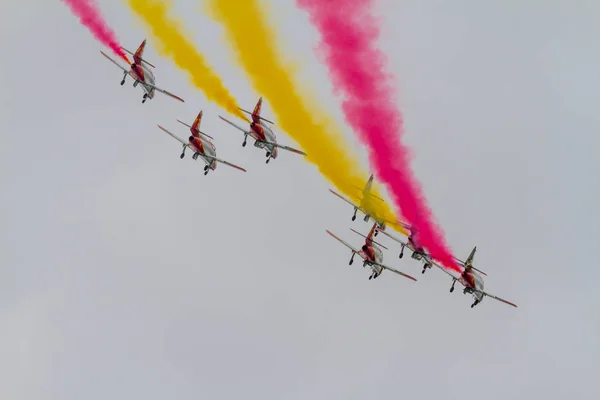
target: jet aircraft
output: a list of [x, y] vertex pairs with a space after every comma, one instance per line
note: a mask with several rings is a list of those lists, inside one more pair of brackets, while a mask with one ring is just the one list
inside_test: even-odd
[[190, 128], [191, 135], [187, 141], [180, 138], [163, 127], [158, 125], [159, 128], [183, 144], [183, 149], [180, 158], [184, 158], [186, 149], [189, 149], [194, 152], [192, 157], [195, 161], [200, 157], [204, 160], [205, 164], [204, 171], [204, 175], [207, 175], [210, 170], [215, 170], [218, 162], [245, 172], [245, 169], [236, 165], [220, 159], [216, 157], [216, 149], [213, 143], [209, 139], [213, 138], [200, 130], [200, 125], [202, 117], [202, 112], [201, 110], [191, 126], [179, 120], [176, 121]]
[[424, 265], [422, 273], [424, 274], [426, 270], [434, 265], [450, 276], [453, 280], [450, 292], [453, 292], [456, 281], [460, 282], [464, 287], [463, 294], [471, 293], [475, 299], [471, 307], [472, 308], [481, 302], [485, 296], [490, 297], [515, 307], [518, 307], [513, 303], [488, 293], [484, 291], [484, 282], [482, 276], [487, 274], [473, 266], [473, 261], [476, 250], [476, 246], [469, 255], [466, 261], [462, 261], [456, 257], [455, 259], [463, 268], [463, 272], [457, 277], [447, 269], [438, 264], [423, 248], [418, 241], [417, 230], [405, 223], [401, 224], [410, 231], [408, 242], [404, 242], [386, 232], [382, 231], [385, 235], [398, 242], [402, 245], [400, 256], [401, 259], [403, 256], [404, 247], [408, 247], [413, 252], [411, 258], [424, 261]]
[[354, 257], [357, 253], [363, 260], [363, 267], [369, 265], [372, 272], [369, 278], [369, 280], [377, 278], [385, 269], [389, 270], [414, 281], [417, 280], [411, 276], [383, 264], [383, 253], [381, 248], [387, 249], [386, 247], [374, 241], [373, 236], [377, 226], [375, 223], [366, 237], [353, 229], [350, 229], [354, 232], [365, 238], [365, 244], [358, 250], [328, 230], [326, 232], [351, 250], [352, 254], [349, 265], [353, 265]]
[[242, 146], [246, 146], [248, 136], [252, 137], [255, 141], [254, 146], [266, 150], [266, 163], [269, 163], [270, 159], [274, 159], [277, 158], [278, 152], [278, 148], [306, 156], [304, 152], [290, 147], [279, 144], [277, 142], [276, 136], [271, 127], [270, 127], [265, 123], [274, 124], [274, 123], [262, 117], [261, 116], [262, 97], [260, 97], [252, 113], [240, 108], [244, 112], [251, 115], [252, 121], [248, 130], [228, 120], [221, 116], [218, 117], [244, 133], [244, 139]]
[[352, 221], [356, 221], [357, 212], [360, 211], [365, 215], [363, 219], [366, 223], [372, 218], [376, 223], [378, 227], [375, 231], [374, 236], [377, 236], [379, 231], [384, 231], [386, 227], [386, 221], [374, 216], [367, 211], [369, 202], [374, 199], [384, 202], [385, 201], [371, 192], [374, 176], [375, 175], [371, 174], [363, 189], [355, 186], [356, 189], [363, 191], [359, 205], [357, 205], [340, 194], [331, 189], [330, 192], [347, 203], [354, 207], [354, 213], [352, 217]]
[[454, 290], [454, 286], [457, 281], [464, 286], [463, 294], [470, 294], [474, 297], [474, 301], [471, 306], [471, 309], [482, 301], [485, 296], [489, 297], [514, 307], [517, 308], [517, 305], [509, 301], [488, 293], [484, 291], [484, 282], [479, 270], [475, 269], [473, 266], [473, 260], [477, 248], [475, 246], [464, 263], [457, 259], [457, 261], [461, 262], [464, 269], [460, 276], [456, 276], [436, 262], [433, 263], [452, 278], [452, 285], [450, 289], [451, 294]]
[[147, 99], [153, 99], [155, 92], [160, 92], [184, 103], [184, 100], [177, 96], [165, 90], [158, 88], [155, 84], [155, 76], [149, 67], [154, 68], [156, 67], [142, 58], [146, 43], [145, 39], [138, 48], [135, 53], [133, 53], [123, 47], [122, 49], [133, 56], [134, 62], [129, 65], [129, 69], [124, 67], [106, 54], [104, 52], [100, 51], [103, 55], [116, 65], [123, 70], [123, 77], [121, 81], [121, 85], [124, 85], [127, 75], [131, 76], [134, 80], [133, 87], [140, 85], [144, 93], [143, 96], [142, 103], [145, 103]]

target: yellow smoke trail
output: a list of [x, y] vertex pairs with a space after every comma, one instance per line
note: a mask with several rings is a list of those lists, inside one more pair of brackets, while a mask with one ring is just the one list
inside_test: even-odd
[[169, 15], [172, 8], [172, 3], [159, 0], [125, 0], [130, 7], [144, 23], [153, 36], [153, 43], [160, 55], [172, 59], [177, 66], [187, 72], [191, 81], [198, 89], [202, 90], [207, 98], [226, 110], [230, 113], [248, 121], [246, 117], [238, 108], [237, 102], [225, 87], [217, 73], [210, 67], [204, 57], [196, 50], [194, 45], [186, 38], [182, 24], [175, 18]]
[[[355, 201], [359, 201], [360, 188], [364, 187], [367, 174], [359, 169], [359, 161], [352, 153], [346, 140], [330, 119], [323, 115], [315, 115], [317, 100], [302, 94], [298, 83], [291, 68], [283, 62], [282, 55], [273, 40], [277, 35], [269, 25], [265, 16], [266, 10], [261, 8], [258, 0], [203, 0], [210, 17], [222, 24], [225, 29], [228, 42], [256, 90], [268, 100], [282, 130], [289, 134], [308, 154], [307, 159], [316, 166], [325, 177], [341, 191]], [[370, 213], [387, 221], [389, 226], [402, 233], [407, 233], [400, 225], [391, 223], [397, 219], [387, 204], [374, 199], [365, 205]], [[374, 187], [372, 193], [382, 198]]]

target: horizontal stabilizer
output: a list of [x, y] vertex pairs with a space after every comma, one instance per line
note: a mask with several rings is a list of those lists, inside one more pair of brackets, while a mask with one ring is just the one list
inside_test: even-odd
[[[275, 125], [274, 122], [271, 121], [259, 116], [258, 118], [273, 125]], [[240, 110], [250, 115], [252, 115], [252, 113], [248, 111], [238, 107]]]
[[370, 239], [366, 236], [355, 230], [351, 228], [350, 229], [350, 230], [366, 239], [370, 240], [374, 243], [386, 250], [388, 250], [388, 248], [381, 244], [377, 242], [372, 239]]
[[[385, 202], [385, 200], [373, 194], [369, 191], [370, 192], [367, 192], [365, 197], [367, 197], [369, 196], [379, 200], [383, 202]], [[361, 188], [355, 185], [352, 185], [354, 188], [362, 192], [364, 192], [364, 188]]]
[[[143, 59], [141, 59], [142, 63], [143, 63], [153, 68], [157, 68], [152, 64]], [[122, 47], [120, 48], [132, 56], [135, 56], [135, 54], [128, 50]]]
[[[214, 140], [214, 138], [207, 134], [201, 131], [199, 131], [200, 133], [201, 134], [212, 140]], [[191, 126], [188, 124], [182, 121], [177, 119], [178, 122], [182, 124], [191, 129]]]
[[[461, 260], [456, 257], [454, 257], [454, 260], [460, 264], [464, 267], [467, 268], [466, 264], [465, 262]], [[469, 268], [471, 268], [476, 271], [485, 276], [487, 276], [488, 275], [484, 272], [472, 266]]]

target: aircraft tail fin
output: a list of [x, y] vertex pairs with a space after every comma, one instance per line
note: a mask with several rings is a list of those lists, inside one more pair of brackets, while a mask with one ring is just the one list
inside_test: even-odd
[[200, 110], [192, 125], [190, 129], [193, 136], [199, 136], [200, 132], [200, 125], [203, 113], [203, 112], [204, 111]]
[[145, 38], [143, 41], [137, 49], [135, 53], [133, 53], [130, 51], [122, 47], [121, 48], [128, 53], [133, 56], [134, 62], [134, 64], [144, 64], [153, 68], [155, 68], [155, 66], [147, 61], [143, 59], [143, 55], [147, 41]]
[[466, 270], [468, 270], [472, 269], [482, 274], [483, 275], [487, 276], [488, 275], [484, 272], [474, 267], [473, 266], [474, 255], [475, 255], [477, 248], [477, 246], [475, 246], [464, 263], [463, 264]]
[[260, 121], [264, 121], [274, 125], [274, 123], [273, 122], [262, 117], [260, 115], [262, 107], [262, 102], [263, 100], [261, 95], [252, 113], [248, 111], [241, 108], [238, 108], [242, 111], [250, 115], [251, 115], [252, 121], [255, 123], [260, 123]]
[[372, 187], [374, 176], [375, 175], [371, 174], [364, 188], [364, 193], [369, 193]]

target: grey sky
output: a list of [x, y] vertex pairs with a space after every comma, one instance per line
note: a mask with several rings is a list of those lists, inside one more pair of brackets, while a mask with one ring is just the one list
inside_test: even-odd
[[[160, 95], [142, 106], [140, 89], [119, 85], [120, 71], [99, 55], [100, 46], [59, 1], [7, 1], [0, 12], [0, 183], [0, 398], [8, 400], [67, 399], [334, 399], [463, 398], [470, 395], [494, 399], [596, 399], [600, 394], [595, 378], [600, 368], [599, 270], [594, 252], [598, 245], [598, 145], [600, 90], [598, 45], [600, 4], [596, 1], [380, 1], [384, 46], [399, 87], [398, 103], [406, 119], [406, 141], [415, 151], [413, 166], [452, 248], [463, 257], [477, 244], [476, 265], [488, 273], [486, 289], [519, 304], [518, 310], [488, 299], [474, 309], [459, 290], [449, 295], [450, 280], [437, 270], [421, 275], [418, 263], [398, 258], [399, 249], [390, 242], [385, 261], [419, 278], [415, 283], [387, 273], [373, 283], [360, 265], [348, 266], [348, 252], [325, 233], [328, 228], [357, 246], [361, 239], [347, 228], [368, 231], [368, 223], [350, 221], [352, 210], [327, 192], [328, 183], [300, 157], [285, 153], [267, 166], [260, 150], [241, 147], [242, 137], [216, 117], [224, 112], [206, 100], [170, 61], [159, 57], [149, 41], [146, 57], [156, 66], [157, 84], [185, 98], [185, 105]], [[292, 0], [278, 0], [275, 17], [290, 59], [300, 63], [303, 80], [322, 97], [324, 107], [343, 123], [337, 99], [312, 49], [317, 36]], [[252, 108], [258, 96], [219, 39], [219, 28], [198, 11], [198, 2], [178, 2], [177, 8], [194, 37], [243, 106]], [[200, 108], [204, 110], [203, 129], [214, 137], [219, 155], [248, 169], [246, 174], [223, 167], [204, 178], [201, 163], [179, 159], [179, 144], [156, 128], [157, 122], [185, 138], [187, 132], [174, 119], [192, 120]], [[125, 47], [133, 50], [147, 34], [121, 2], [100, 2]], [[282, 143], [295, 144], [284, 132], [278, 132]]]

